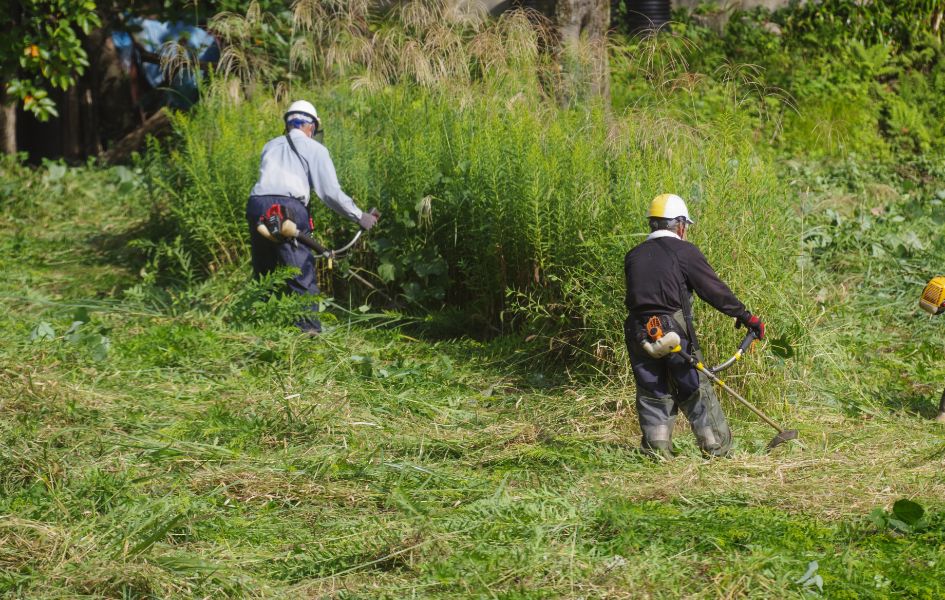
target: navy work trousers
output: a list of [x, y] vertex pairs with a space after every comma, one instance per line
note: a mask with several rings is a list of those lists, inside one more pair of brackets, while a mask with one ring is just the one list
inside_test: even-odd
[[[672, 455], [672, 434], [677, 414], [681, 409], [689, 421], [702, 451], [710, 456], [724, 456], [730, 451], [732, 440], [731, 432], [711, 383], [676, 352], [658, 359], [646, 354], [638, 340], [644, 325], [629, 318], [625, 324], [628, 349], [637, 390], [637, 408], [642, 434], [642, 448], [667, 457]], [[701, 360], [701, 354], [693, 351], [684, 326], [682, 312], [663, 318], [663, 327], [680, 335], [682, 350]]]
[[260, 219], [273, 204], [281, 204], [285, 209], [287, 218], [296, 223], [301, 233], [312, 234], [307, 208], [298, 199], [281, 196], [251, 196], [247, 202], [246, 217], [249, 225], [253, 273], [255, 279], [268, 274], [280, 266], [296, 267], [301, 271], [287, 282], [289, 291], [300, 295], [313, 297], [309, 309], [312, 313], [295, 324], [303, 331], [316, 333], [321, 331], [321, 324], [317, 317], [318, 303], [314, 298], [319, 292], [317, 282], [315, 260], [310, 250], [301, 244], [285, 243], [274, 243], [260, 235], [256, 229]]
[[[678, 354], [671, 354], [661, 359], [653, 358], [637, 347], [631, 347], [631, 361], [632, 369], [637, 385], [650, 394], [658, 397], [675, 396], [681, 399], [688, 398], [698, 391], [701, 382], [698, 371], [694, 368]], [[692, 350], [688, 339], [681, 334], [680, 345], [683, 351], [691, 354]]]

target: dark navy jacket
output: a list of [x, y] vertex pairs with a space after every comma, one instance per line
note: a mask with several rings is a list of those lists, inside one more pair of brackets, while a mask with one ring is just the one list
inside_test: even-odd
[[626, 306], [632, 319], [641, 319], [653, 315], [667, 315], [683, 309], [682, 294], [690, 294], [694, 291], [700, 298], [724, 314], [742, 320], [747, 320], [750, 314], [726, 284], [722, 282], [699, 249], [691, 243], [680, 239], [672, 234], [657, 233], [634, 248], [625, 256]]

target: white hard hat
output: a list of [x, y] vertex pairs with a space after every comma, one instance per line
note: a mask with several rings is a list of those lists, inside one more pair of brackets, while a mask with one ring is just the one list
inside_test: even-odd
[[673, 219], [683, 218], [689, 225], [694, 223], [691, 219], [685, 202], [680, 196], [673, 194], [662, 194], [655, 197], [651, 203], [648, 215], [650, 218]]
[[288, 108], [284, 115], [284, 121], [288, 122], [290, 117], [294, 117], [297, 115], [303, 120], [316, 122], [316, 124], [320, 123], [315, 107], [310, 102], [303, 100], [299, 100], [292, 103]]

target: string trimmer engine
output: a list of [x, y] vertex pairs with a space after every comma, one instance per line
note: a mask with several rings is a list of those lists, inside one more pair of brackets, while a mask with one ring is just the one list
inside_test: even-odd
[[257, 231], [262, 235], [271, 241], [277, 242], [281, 242], [285, 241], [282, 231], [284, 221], [287, 220], [285, 208], [280, 204], [272, 204], [264, 215], [260, 217], [257, 227]]

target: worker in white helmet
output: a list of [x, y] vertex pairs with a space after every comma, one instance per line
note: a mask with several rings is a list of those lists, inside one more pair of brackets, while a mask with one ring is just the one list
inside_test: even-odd
[[648, 215], [651, 233], [646, 240], [627, 253], [624, 262], [628, 316], [625, 322], [625, 336], [637, 390], [636, 404], [642, 433], [642, 447], [646, 453], [667, 458], [672, 457], [672, 434], [677, 413], [681, 409], [688, 419], [702, 451], [707, 456], [725, 456], [731, 448], [732, 435], [711, 383], [677, 353], [656, 353], [648, 338], [653, 330], [678, 333], [682, 351], [702, 360], [692, 320], [691, 299], [692, 292], [721, 312], [736, 319], [736, 325], [747, 326], [760, 340], [764, 337], [765, 325], [757, 316], [752, 315], [718, 276], [696, 246], [686, 240], [688, 227], [693, 224], [683, 198], [672, 194], [663, 194], [653, 199]]
[[[293, 293], [315, 296], [318, 292], [314, 258], [308, 248], [290, 243], [275, 243], [263, 237], [256, 229], [260, 219], [275, 205], [281, 205], [286, 217], [298, 225], [300, 233], [311, 234], [312, 221], [309, 215], [310, 194], [312, 190], [323, 203], [342, 216], [356, 222], [365, 230], [371, 229], [379, 219], [376, 211], [365, 212], [341, 189], [333, 163], [327, 149], [312, 137], [322, 129], [315, 107], [309, 102], [303, 100], [292, 103], [284, 115], [285, 133], [269, 141], [262, 150], [259, 177], [250, 194], [246, 214], [249, 223], [253, 270], [256, 278], [271, 272], [280, 265], [296, 267], [301, 271], [287, 283]], [[313, 314], [297, 323], [301, 330], [314, 334], [320, 332], [321, 326], [316, 314], [319, 304], [313, 300], [310, 306]]]

